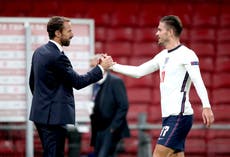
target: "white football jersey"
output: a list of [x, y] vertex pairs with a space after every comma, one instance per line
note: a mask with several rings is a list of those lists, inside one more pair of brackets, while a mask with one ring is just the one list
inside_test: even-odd
[[160, 78], [161, 107], [162, 113], [162, 117], [166, 117], [172, 115], [178, 115], [181, 113], [184, 115], [189, 115], [193, 114], [193, 110], [189, 100], [189, 92], [192, 81], [194, 85], [199, 97], [200, 97], [203, 107], [210, 107], [207, 91], [204, 85], [200, 72], [199, 65], [199, 61], [197, 55], [190, 49], [180, 44], [179, 46], [171, 50], [164, 49], [159, 53], [152, 59], [144, 63], [139, 66], [134, 66], [115, 64], [112, 68], [112, 70], [132, 77], [138, 78], [153, 72], [159, 70]]

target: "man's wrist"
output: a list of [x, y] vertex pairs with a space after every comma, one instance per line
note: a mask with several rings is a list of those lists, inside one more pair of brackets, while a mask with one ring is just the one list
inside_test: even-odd
[[98, 65], [102, 72], [103, 75], [105, 71], [103, 67], [99, 64]]

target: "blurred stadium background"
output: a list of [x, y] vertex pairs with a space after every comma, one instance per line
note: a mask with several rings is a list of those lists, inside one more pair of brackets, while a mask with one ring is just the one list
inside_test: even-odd
[[[230, 0], [64, 0], [6, 0], [0, 0], [0, 17], [50, 17], [54, 15], [66, 16], [72, 18], [86, 18], [95, 20], [95, 52], [105, 52], [113, 56], [114, 60], [119, 63], [137, 65], [152, 58], [161, 48], [157, 46], [154, 36], [159, 19], [164, 15], [173, 14], [177, 15], [181, 18], [184, 25], [184, 29], [181, 42], [195, 50], [200, 59], [200, 64], [203, 78], [207, 88], [215, 116], [215, 127], [207, 129], [201, 127], [195, 128], [190, 132], [186, 145], [186, 157], [230, 157], [230, 132], [229, 128], [230, 122], [230, 30]], [[159, 87], [158, 74], [152, 74], [139, 79], [133, 79], [120, 75], [124, 80], [127, 86], [130, 105], [129, 112], [127, 117], [130, 125], [137, 125], [139, 112], [147, 115], [147, 123], [152, 126], [161, 124]], [[0, 157], [21, 157], [25, 156], [25, 138], [26, 134], [25, 129], [0, 130]], [[117, 157], [137, 157], [139, 144], [138, 135], [138, 131], [134, 126], [131, 131], [132, 137], [123, 141], [120, 147]], [[195, 112], [195, 124], [198, 126], [202, 125], [200, 101], [193, 87], [191, 93], [191, 99]], [[80, 156], [87, 156], [93, 151], [89, 145], [90, 133], [81, 134], [80, 152]], [[150, 136], [152, 146], [154, 146], [160, 130], [157, 127], [144, 130]], [[35, 157], [41, 157], [42, 150], [38, 136], [34, 131], [34, 145]], [[67, 140], [66, 154], [68, 154], [68, 148], [69, 144]], [[8, 125], [8, 123], [1, 123], [1, 126]]]

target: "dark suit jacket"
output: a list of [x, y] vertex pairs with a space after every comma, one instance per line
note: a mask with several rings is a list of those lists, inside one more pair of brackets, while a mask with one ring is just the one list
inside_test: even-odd
[[91, 116], [91, 126], [92, 132], [91, 145], [95, 145], [95, 135], [97, 131], [104, 130], [108, 128], [114, 130], [114, 133], [117, 138], [128, 137], [130, 136], [130, 134], [127, 122], [126, 117], [128, 110], [128, 100], [125, 86], [123, 80], [114, 75], [108, 73], [107, 77], [102, 86], [95, 99], [95, 104], [93, 109], [93, 113]]
[[48, 42], [48, 43], [38, 48], [34, 53], [32, 59], [32, 63], [30, 76], [29, 83], [31, 91], [33, 95], [31, 110], [29, 119], [35, 122], [43, 124], [61, 125], [64, 124], [75, 124], [75, 105], [74, 101], [73, 88], [78, 89], [84, 88], [84, 87], [101, 79], [102, 77], [102, 71], [98, 66], [93, 69], [84, 75], [80, 75], [76, 73], [73, 69], [71, 64], [67, 56], [60, 52], [56, 45], [52, 42]]

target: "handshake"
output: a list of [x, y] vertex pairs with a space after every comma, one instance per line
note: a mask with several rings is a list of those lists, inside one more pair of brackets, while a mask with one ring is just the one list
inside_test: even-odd
[[97, 64], [101, 65], [104, 70], [108, 70], [111, 66], [115, 64], [115, 63], [112, 58], [113, 57], [106, 55], [108, 54], [100, 54], [100, 55], [97, 60]]

